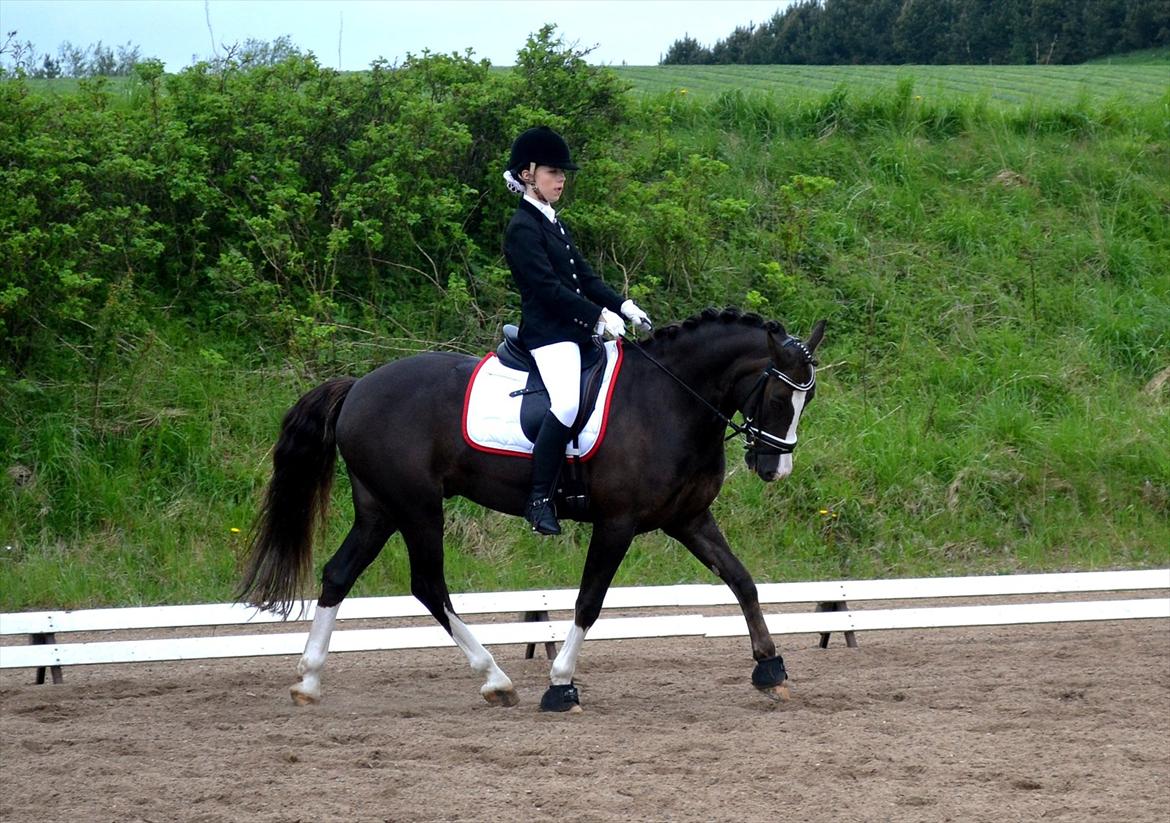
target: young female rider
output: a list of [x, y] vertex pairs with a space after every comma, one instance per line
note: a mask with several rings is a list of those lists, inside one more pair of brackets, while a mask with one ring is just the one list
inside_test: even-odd
[[649, 317], [630, 300], [624, 300], [597, 276], [581, 254], [553, 207], [563, 193], [566, 170], [577, 170], [563, 137], [544, 126], [529, 129], [514, 140], [505, 177], [511, 190], [523, 197], [506, 230], [504, 252], [521, 297], [520, 342], [532, 353], [552, 404], [542, 423], [534, 445], [532, 488], [524, 515], [535, 531], [544, 534], [560, 534], [553, 501], [571, 426], [577, 417], [581, 350], [594, 334], [624, 335], [624, 318], [649, 328]]

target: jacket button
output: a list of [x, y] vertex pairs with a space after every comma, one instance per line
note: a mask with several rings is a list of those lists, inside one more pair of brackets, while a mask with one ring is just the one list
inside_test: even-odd
[[576, 274], [573, 274], [572, 277], [574, 280], [578, 279]]
[[570, 258], [569, 261], [572, 264], [576, 263], [574, 262], [576, 261], [572, 258]]
[[570, 250], [570, 246], [568, 245], [566, 245], [565, 248], [566, 250]]
[[581, 290], [580, 289], [576, 289], [576, 293], [579, 294], [581, 294]]

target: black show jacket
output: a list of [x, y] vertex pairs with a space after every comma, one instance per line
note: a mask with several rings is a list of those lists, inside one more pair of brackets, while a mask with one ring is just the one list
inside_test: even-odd
[[619, 313], [623, 300], [591, 268], [575, 245], [567, 229], [559, 220], [554, 224], [535, 206], [522, 199], [506, 230], [504, 252], [521, 297], [520, 343], [530, 349], [558, 342], [569, 341], [585, 344], [592, 335], [603, 307]]

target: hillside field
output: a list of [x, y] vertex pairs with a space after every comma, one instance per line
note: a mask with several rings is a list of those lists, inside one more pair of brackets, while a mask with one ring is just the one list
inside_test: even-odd
[[[1166, 63], [1060, 67], [622, 67], [599, 73], [553, 43], [539, 41], [508, 71], [451, 56], [428, 56], [398, 70], [337, 75], [308, 58], [242, 72], [205, 68], [105, 82], [0, 80], [0, 396], [0, 610], [229, 600], [283, 413], [304, 391], [337, 374], [361, 375], [389, 359], [433, 348], [482, 355], [519, 311], [499, 242], [513, 204], [499, 180], [512, 135], [540, 120], [564, 129], [580, 160], [563, 212], [597, 271], [666, 326], [712, 306], [733, 305], [780, 320], [796, 335], [827, 318], [817, 398], [802, 422], [794, 475], [767, 486], [745, 470], [739, 446], [728, 445], [728, 479], [714, 508], [732, 546], [759, 581], [1170, 566], [1170, 83]], [[536, 540], [522, 523], [456, 499], [447, 506], [447, 575], [453, 591], [575, 586], [590, 528], [572, 523], [560, 539]], [[638, 537], [616, 583], [712, 582], [710, 573], [664, 535]], [[405, 551], [396, 535], [353, 592], [362, 596], [410, 591]], [[315, 557], [319, 569], [349, 528], [348, 482], [339, 470], [332, 516]]]
[[891, 89], [901, 80], [911, 79], [916, 95], [983, 99], [1007, 106], [1072, 104], [1081, 101], [1095, 104], [1120, 99], [1136, 103], [1155, 102], [1170, 94], [1170, 63], [1128, 63], [1122, 64], [1097, 63], [1069, 66], [756, 66], [747, 65], [615, 67], [618, 76], [631, 83], [635, 93], [646, 95], [673, 93], [710, 97], [730, 92], [765, 93], [784, 99], [812, 99], [842, 86], [858, 96]]

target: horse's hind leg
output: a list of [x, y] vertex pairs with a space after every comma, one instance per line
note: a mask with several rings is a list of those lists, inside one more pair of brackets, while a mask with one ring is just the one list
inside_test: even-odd
[[355, 523], [338, 550], [323, 569], [321, 594], [316, 607], [306, 647], [297, 665], [297, 671], [302, 679], [289, 688], [293, 701], [300, 706], [319, 702], [321, 695], [321, 676], [340, 603], [348, 593], [360, 575], [378, 555], [395, 529], [389, 519], [358, 482], [354, 480]]
[[678, 540], [697, 558], [726, 583], [735, 595], [741, 607], [748, 627], [754, 658], [757, 664], [752, 676], [753, 685], [772, 699], [781, 700], [788, 698], [787, 676], [782, 658], [778, 654], [759, 605], [757, 588], [748, 571], [734, 555], [711, 513], [707, 510], [686, 523], [674, 525], [663, 529], [668, 535]]
[[443, 525], [441, 501], [436, 506], [416, 505], [411, 521], [402, 523], [402, 533], [407, 546], [410, 561], [412, 593], [445, 629], [467, 658], [472, 670], [485, 678], [479, 692], [490, 705], [513, 706], [520, 702], [509, 677], [500, 669], [493, 657], [475, 638], [466, 624], [457, 616], [451, 603], [443, 568]]

